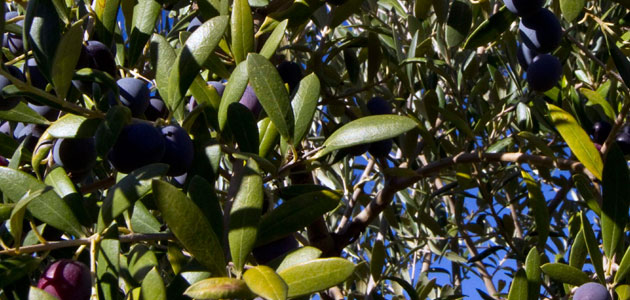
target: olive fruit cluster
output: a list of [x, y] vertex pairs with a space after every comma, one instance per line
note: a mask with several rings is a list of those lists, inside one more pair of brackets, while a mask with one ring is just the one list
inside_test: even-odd
[[89, 268], [81, 262], [67, 259], [61, 259], [49, 265], [40, 277], [37, 287], [54, 296], [61, 300], [89, 300], [91, 293], [91, 278]]
[[506, 7], [512, 12], [521, 17], [519, 28], [520, 36], [522, 41], [518, 46], [517, 53], [517, 57], [520, 64], [527, 72], [527, 81], [531, 90], [544, 92], [551, 89], [558, 81], [562, 75], [562, 66], [559, 60], [555, 56], [548, 54], [559, 46], [562, 36], [562, 28], [560, 23], [556, 16], [549, 10], [542, 7], [545, 1], [541, 0], [504, 0]]
[[143, 122], [138, 122], [125, 126], [122, 130], [108, 157], [111, 164], [120, 172], [127, 173], [149, 164], [161, 162], [169, 165], [168, 176], [178, 176], [184, 174], [188, 170], [192, 163], [194, 155], [193, 143], [188, 134], [183, 128], [173, 125], [157, 128], [149, 123]]
[[[604, 143], [610, 133], [612, 129], [612, 125], [605, 121], [599, 121], [594, 124], [592, 129], [593, 141], [598, 149]], [[615, 140], [622, 151], [624, 155], [630, 154], [630, 125], [625, 125], [627, 126], [622, 127], [620, 131], [616, 136]]]

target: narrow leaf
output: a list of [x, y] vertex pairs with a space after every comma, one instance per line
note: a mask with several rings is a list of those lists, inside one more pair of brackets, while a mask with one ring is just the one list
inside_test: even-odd
[[548, 263], [542, 265], [541, 268], [543, 272], [553, 279], [558, 281], [576, 286], [578, 286], [590, 281], [589, 276], [585, 273], [578, 269], [565, 264], [559, 263]]
[[252, 296], [252, 294], [244, 280], [224, 277], [219, 277], [215, 278], [210, 278], [199, 281], [187, 288], [183, 295], [197, 299], [225, 299], [244, 298], [248, 298]]
[[598, 92], [585, 88], [580, 88], [580, 92], [588, 99], [587, 106], [599, 106], [603, 112], [609, 120], [615, 120], [615, 112], [611, 106], [606, 100], [605, 98], [601, 96]]
[[92, 137], [95, 133], [102, 120], [100, 119], [88, 119], [82, 116], [71, 114], [66, 114], [53, 123], [47, 130], [50, 135], [56, 138], [83, 138]]
[[630, 272], [630, 247], [628, 247], [619, 265], [619, 267], [615, 275], [614, 280], [615, 283], [618, 283], [625, 279]]
[[578, 17], [582, 10], [585, 6], [585, 0], [560, 0], [560, 7], [563, 17], [567, 22], [571, 22], [576, 18]]
[[[176, 52], [164, 37], [158, 34], [154, 34], [151, 41], [151, 45], [150, 49], [151, 53], [151, 61], [156, 73], [155, 78], [157, 88], [166, 105], [171, 112], [176, 112], [176, 102], [169, 97], [169, 75], [177, 57]], [[180, 107], [181, 115], [177, 120], [183, 120], [183, 107]], [[175, 114], [177, 119], [178, 114]]]
[[600, 281], [600, 282], [604, 283], [605, 277], [603, 266], [603, 260], [595, 234], [591, 225], [584, 213], [580, 214], [582, 227], [581, 228], [583, 233], [584, 239], [585, 244], [589, 254], [591, 263], [594, 267]]
[[287, 268], [319, 258], [322, 253], [319, 249], [310, 246], [306, 246], [298, 249], [290, 253], [284, 258], [280, 264], [276, 269], [276, 272], [280, 272]]
[[230, 184], [238, 187], [230, 213], [229, 230], [228, 237], [232, 259], [237, 272], [241, 272], [248, 256], [254, 247], [258, 230], [258, 222], [262, 213], [263, 197], [263, 184], [262, 177], [258, 172], [258, 167], [254, 160], [249, 159], [246, 163], [242, 170], [242, 176], [238, 176], [232, 177], [237, 181]]
[[595, 147], [590, 138], [577, 122], [573, 116], [560, 108], [548, 103], [547, 104], [552, 121], [563, 138], [573, 153], [578, 159], [596, 178], [601, 179], [602, 175], [603, 163], [599, 152]]
[[418, 126], [413, 120], [407, 117], [394, 115], [375, 115], [361, 118], [353, 121], [343, 126], [330, 135], [323, 144], [324, 149], [320, 150], [313, 158], [319, 158], [333, 151], [344, 148], [393, 138]]
[[223, 250], [215, 233], [203, 214], [195, 204], [179, 190], [173, 186], [165, 182], [158, 180], [153, 180], [153, 191], [157, 206], [163, 217], [166, 223], [178, 239], [184, 246], [199, 262], [210, 270], [212, 274], [223, 275], [226, 273], [225, 266], [225, 259], [223, 255]]
[[320, 96], [320, 83], [318, 78], [314, 72], [301, 80], [297, 91], [292, 101], [292, 105], [294, 113], [295, 125], [293, 139], [294, 146], [299, 144], [308, 132], [310, 128], [317, 105], [317, 102]]
[[228, 121], [233, 135], [238, 145], [241, 152], [258, 153], [259, 145], [259, 137], [258, 130], [255, 118], [252, 112], [247, 107], [242, 104], [236, 102], [229, 105], [228, 110]]
[[538, 248], [543, 249], [546, 243], [549, 233], [549, 228], [550, 220], [546, 202], [540, 187], [540, 184], [533, 179], [530, 174], [522, 170], [521, 173], [524, 181], [525, 181], [528, 192], [528, 206], [532, 209], [536, 225], [536, 230], [538, 234]]
[[317, 259], [290, 267], [278, 273], [288, 286], [288, 297], [294, 297], [308, 294], [322, 290], [331, 287], [340, 283], [347, 279], [354, 272], [354, 264], [342, 258], [325, 258], [323, 259]]
[[265, 43], [260, 51], [260, 55], [264, 56], [265, 58], [270, 59], [273, 55], [284, 37], [285, 31], [289, 20], [285, 20], [280, 22], [269, 36]]
[[469, 36], [462, 47], [465, 49], [474, 49], [492, 42], [500, 40], [500, 37], [510, 26], [517, 18], [517, 16], [509, 11], [504, 5], [499, 11], [488, 19], [482, 22]]
[[467, 36], [472, 24], [472, 10], [470, 2], [465, 0], [457, 0], [452, 2], [450, 7], [445, 35], [446, 35], [446, 42], [449, 47], [453, 47], [459, 45]]
[[128, 59], [130, 66], [135, 66], [138, 59], [142, 53], [153, 32], [157, 20], [160, 15], [162, 7], [158, 1], [152, 0], [138, 0], [133, 9], [133, 16], [131, 22], [131, 32], [128, 39], [129, 43]]
[[141, 285], [141, 294], [143, 300], [166, 300], [166, 289], [160, 273], [154, 266], [147, 274], [144, 278]]
[[517, 272], [512, 281], [507, 299], [510, 300], [524, 300], [528, 299], [528, 279], [525, 270], [521, 268]]
[[253, 21], [251, 9], [247, 0], [235, 0], [232, 5], [232, 14], [230, 19], [231, 23], [232, 53], [237, 64], [243, 62], [246, 58], [248, 53], [253, 51], [254, 47], [254, 36]]
[[263, 108], [276, 127], [281, 136], [290, 141], [293, 139], [292, 133], [294, 124], [293, 115], [288, 93], [280, 76], [276, 68], [262, 55], [251, 53], [247, 59], [247, 66], [250, 82]]
[[526, 258], [525, 265], [525, 269], [527, 280], [527, 299], [531, 300], [535, 300], [539, 299], [540, 290], [541, 282], [542, 282], [540, 264], [540, 255], [536, 247], [532, 247], [528, 254]]
[[307, 226], [327, 212], [333, 209], [338, 205], [341, 198], [341, 194], [335, 191], [320, 191], [306, 194], [288, 200], [261, 218], [256, 245], [263, 245], [288, 235]]
[[81, 44], [83, 40], [83, 22], [79, 21], [74, 23], [61, 39], [54, 55], [51, 77], [56, 92], [59, 99], [65, 99], [72, 80], [75, 68], [80, 56], [81, 48]]
[[273, 300], [283, 300], [287, 298], [288, 287], [281, 277], [272, 269], [264, 265], [260, 265], [247, 270], [243, 275], [243, 278], [250, 290], [266, 299]]
[[219, 127], [222, 131], [224, 129], [227, 122], [228, 116], [228, 109], [230, 104], [239, 101], [247, 87], [248, 77], [248, 71], [247, 64], [239, 64], [233, 71], [229, 78], [222, 97], [219, 107], [218, 114], [218, 119]]
[[603, 196], [601, 223], [601, 228], [604, 252], [607, 257], [611, 258], [616, 255], [620, 257], [623, 245], [623, 238], [625, 235], [625, 228], [628, 222], [629, 215], [628, 214], [629, 207], [627, 195], [630, 195], [630, 175], [626, 161], [622, 152], [618, 145], [615, 143], [611, 147], [606, 158], [606, 163], [604, 167], [604, 173], [602, 181], [602, 198]]

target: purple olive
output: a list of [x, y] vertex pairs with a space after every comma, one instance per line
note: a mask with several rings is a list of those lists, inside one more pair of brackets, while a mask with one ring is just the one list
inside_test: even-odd
[[539, 53], [549, 53], [559, 46], [562, 36], [562, 28], [556, 16], [552, 12], [547, 9], [540, 9], [535, 13], [527, 17], [521, 19], [519, 26], [521, 39], [529, 48], [538, 52]]
[[239, 102], [240, 103], [247, 107], [254, 115], [255, 119], [258, 119], [258, 117], [262, 109], [262, 105], [260, 103], [258, 98], [255, 93], [253, 88], [252, 87], [248, 85], [243, 94]]
[[162, 160], [165, 150], [165, 142], [160, 130], [147, 123], [140, 122], [125, 126], [122, 130], [116, 142], [109, 153], [109, 160], [116, 169], [123, 173], [128, 173], [136, 169], [152, 163], [156, 163]]
[[535, 13], [543, 7], [545, 0], [503, 0], [508, 10], [517, 15], [521, 17], [526, 17]]
[[597, 121], [593, 126], [592, 133], [593, 131], [593, 141], [599, 144], [603, 144], [606, 139], [608, 136], [612, 128], [611, 124], [607, 122], [603, 121]]
[[593, 282], [589, 282], [584, 284], [577, 288], [573, 296], [573, 300], [612, 300], [610, 294], [606, 288], [602, 285], [598, 283]]
[[38, 281], [37, 287], [54, 296], [62, 300], [89, 300], [91, 293], [91, 278], [89, 268], [84, 264], [77, 261], [67, 259], [63, 259], [55, 262], [48, 266]]
[[[120, 102], [131, 110], [133, 116], [136, 117], [141, 116], [145, 111], [149, 105], [150, 91], [146, 83], [142, 80], [134, 78], [122, 78], [117, 81], [120, 95]], [[109, 102], [111, 106], [116, 105], [116, 102], [112, 92], [109, 95]]]
[[523, 43], [519, 43], [519, 44], [517, 48], [517, 59], [523, 70], [527, 70], [529, 66], [537, 55], [539, 55], [539, 53], [534, 50], [533, 50], [528, 47]]
[[90, 170], [95, 165], [97, 156], [94, 137], [88, 138], [64, 139], [59, 139], [54, 142], [53, 151], [52, 150], [54, 162], [63, 167], [67, 172], [76, 173], [83, 173]]
[[621, 133], [616, 137], [616, 141], [618, 145], [622, 151], [624, 155], [630, 154], [630, 134], [626, 133]]
[[301, 67], [298, 63], [288, 61], [284, 61], [277, 66], [277, 69], [284, 83], [288, 84], [289, 88], [289, 92], [292, 93], [299, 84], [303, 76]]
[[165, 149], [163, 157], [161, 161], [169, 165], [169, 170], [167, 174], [169, 176], [179, 176], [185, 174], [192, 164], [194, 156], [194, 150], [192, 141], [187, 132], [181, 127], [173, 125], [169, 125], [160, 129], [165, 141]]
[[542, 54], [535, 57], [527, 70], [527, 80], [531, 90], [543, 92], [549, 90], [555, 86], [562, 76], [562, 66], [559, 60], [554, 56], [547, 54]]

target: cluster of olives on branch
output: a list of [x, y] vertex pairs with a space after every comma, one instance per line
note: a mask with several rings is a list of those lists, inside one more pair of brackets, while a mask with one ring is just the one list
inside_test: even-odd
[[555, 56], [548, 54], [559, 46], [563, 33], [561, 25], [558, 19], [550, 10], [543, 8], [544, 0], [503, 0], [508, 10], [521, 17], [519, 27], [521, 42], [518, 46], [517, 53], [518, 62], [527, 73], [527, 79], [530, 90], [543, 92], [552, 89], [562, 75], [562, 66], [559, 60]]
[[[592, 129], [593, 141], [598, 149], [602, 147], [601, 146], [605, 141], [609, 135], [612, 129], [612, 125], [605, 121], [599, 121], [594, 124]], [[630, 125], [626, 125], [621, 128], [616, 137], [615, 141], [622, 151], [624, 155], [630, 154]]]

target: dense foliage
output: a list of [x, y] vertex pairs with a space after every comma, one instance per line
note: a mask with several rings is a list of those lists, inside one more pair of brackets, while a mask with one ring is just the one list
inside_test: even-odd
[[629, 221], [630, 175], [625, 155], [630, 154], [630, 126], [624, 126], [630, 106], [630, 2], [626, 0], [343, 0], [93, 0], [15, 0], [0, 8], [0, 26], [3, 36], [0, 76], [0, 299], [87, 299], [175, 299], [262, 298], [386, 299], [537, 299], [541, 298], [630, 299], [630, 240], [625, 231]]

